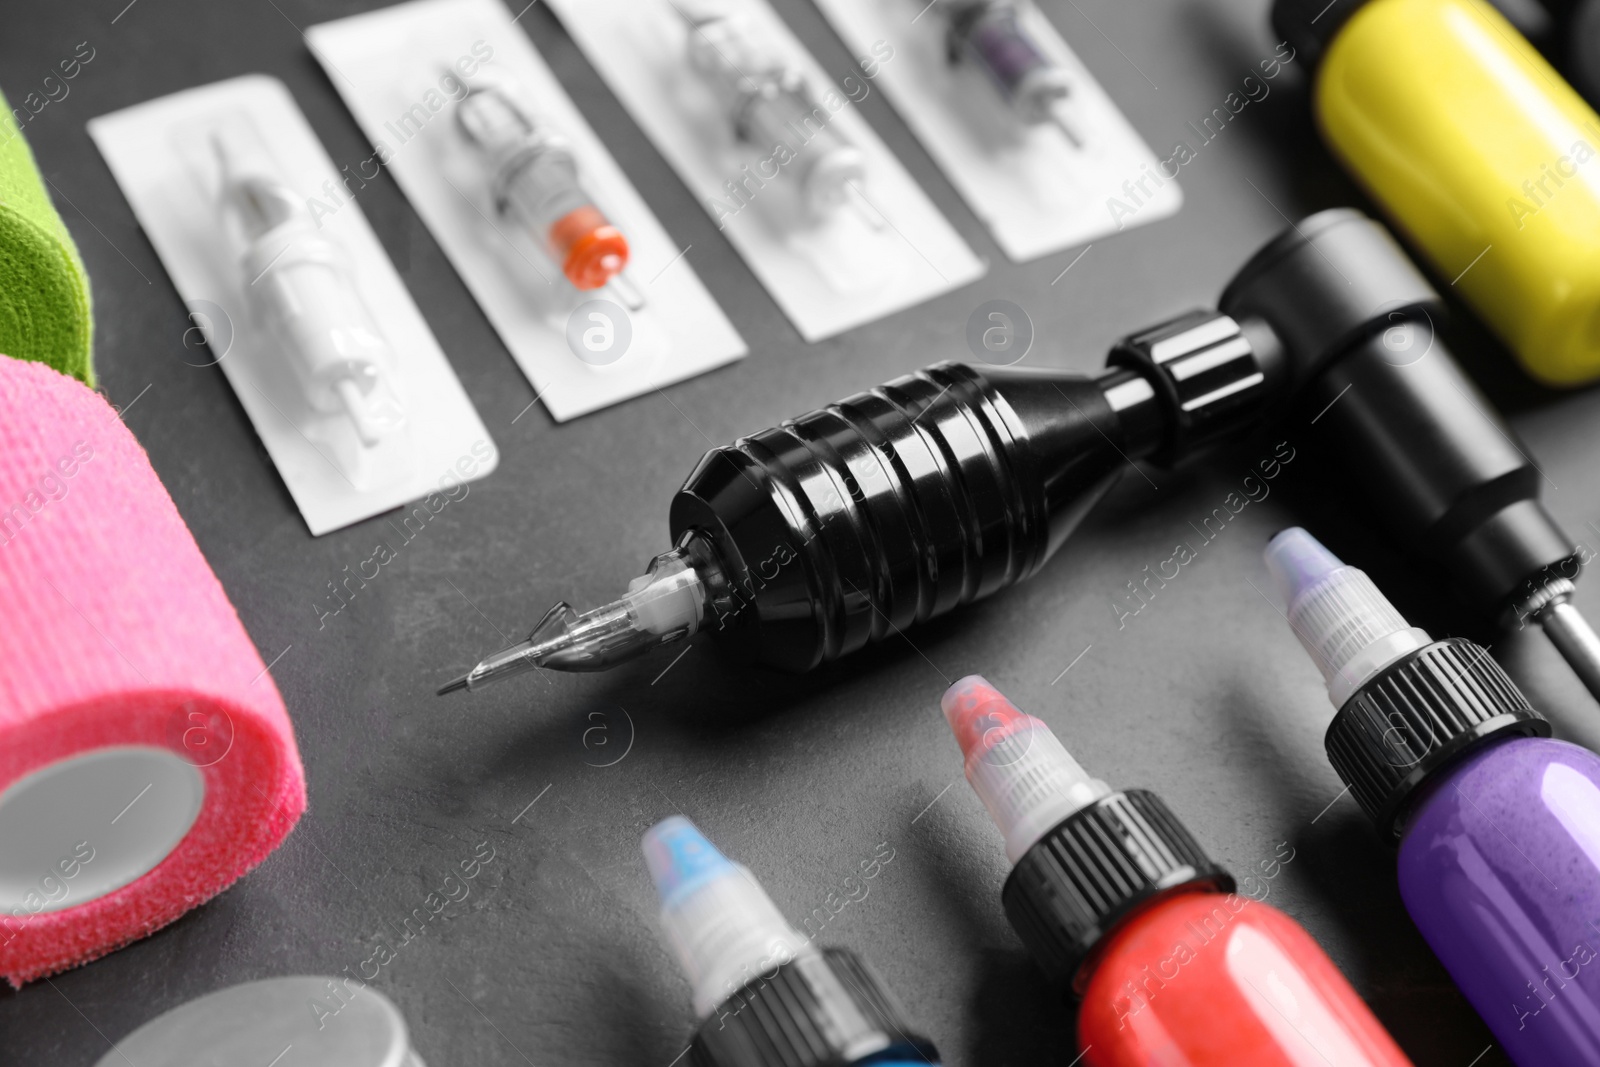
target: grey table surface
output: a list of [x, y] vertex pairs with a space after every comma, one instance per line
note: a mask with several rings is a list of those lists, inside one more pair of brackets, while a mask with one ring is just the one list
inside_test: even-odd
[[[1214, 298], [1233, 270], [1293, 215], [1364, 200], [1320, 146], [1309, 123], [1304, 71], [1291, 69], [1181, 171], [1186, 204], [1176, 217], [1097, 241], [1063, 277], [1078, 249], [1023, 265], [1010, 263], [879, 92], [859, 107], [991, 270], [964, 290], [818, 344], [804, 343], [542, 4], [524, 11], [523, 26], [749, 343], [743, 362], [561, 426], [548, 417], [435, 243], [387, 174], [360, 191], [359, 201], [502, 450], [500, 469], [434, 520], [343, 613], [318, 623], [325, 586], [386, 535], [381, 518], [312, 539], [221, 373], [189, 366], [185, 310], [84, 128], [87, 119], [138, 101], [255, 70], [284, 79], [335, 161], [362, 160], [371, 150], [301, 38], [305, 26], [373, 5], [282, 0], [8, 3], [0, 82], [14, 103], [85, 40], [95, 58], [26, 131], [93, 277], [98, 368], [262, 651], [291, 711], [309, 780], [310, 810], [283, 846], [233, 888], [160, 932], [84, 967], [0, 995], [0, 1064], [91, 1064], [147, 1019], [208, 991], [264, 976], [352, 971], [479, 841], [496, 852], [470, 895], [400, 953], [375, 982], [408, 1016], [417, 1050], [431, 1064], [674, 1064], [693, 1029], [688, 988], [662, 941], [637, 839], [654, 820], [682, 811], [755, 872], [788, 915], [830, 914], [819, 940], [851, 946], [872, 960], [957, 1067], [1071, 1061], [1075, 1012], [1044, 985], [1001, 915], [998, 894], [1007, 870], [999, 839], [967, 785], [937, 702], [947, 680], [978, 671], [1052, 725], [1083, 763], [1115, 785], [1156, 787], [1214, 854], [1311, 930], [1419, 1066], [1487, 1067], [1505, 1060], [1404, 914], [1391, 860], [1325, 763], [1320, 737], [1331, 712], [1317, 674], [1265, 597], [1259, 548], [1276, 528], [1302, 521], [1385, 584], [1401, 608], [1434, 631], [1483, 639], [1569, 738], [1597, 709], [1540, 635], [1487, 633], [1393, 547], [1310, 454], [1295, 462], [1138, 616], [1119, 629], [1111, 600], [1236, 488], [1254, 460], [1306, 431], [1295, 421], [1187, 469], [1131, 472], [1052, 563], [1029, 583], [804, 678], [731, 663], [705, 640], [605, 675], [529, 677], [467, 697], [435, 698], [432, 690], [563, 597], [583, 606], [611, 598], [667, 541], [666, 500], [705, 448], [941, 358], [963, 358], [965, 319], [983, 301], [1002, 296], [1025, 307], [1038, 331], [1031, 362], [1094, 371], [1117, 335]], [[1146, 139], [1164, 154], [1274, 50], [1263, 0], [1045, 0], [1047, 12]], [[1539, 391], [1460, 308], [1448, 338], [1541, 462], [1549, 505], [1576, 538], [1596, 541], [1600, 393]], [[785, 0], [780, 13], [830, 70], [847, 71], [853, 59], [810, 3]], [[865, 897], [831, 913], [858, 863], [893, 850]], [[1265, 880], [1261, 865], [1292, 850], [1293, 859]]]

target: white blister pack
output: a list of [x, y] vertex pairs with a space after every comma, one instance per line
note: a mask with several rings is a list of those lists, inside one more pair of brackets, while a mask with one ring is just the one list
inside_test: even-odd
[[555, 419], [565, 421], [733, 361], [746, 353], [744, 342], [671, 240], [499, 0], [418, 0], [309, 28], [310, 46], [376, 150], [373, 159], [393, 174]]
[[864, 72], [894, 65], [864, 47], [861, 64], [843, 74], [843, 93], [763, 0], [551, 0], [551, 5], [608, 84], [713, 218], [806, 340], [816, 341], [911, 306], [979, 278], [986, 268], [852, 106], [873, 84]]
[[1029, 0], [816, 0], [819, 7], [849, 48], [860, 51], [886, 40], [896, 53], [877, 78], [890, 100], [1010, 258], [1020, 263], [1175, 214], [1183, 204], [1179, 186], [1041, 11]]
[[328, 213], [318, 207], [340, 176], [283, 83], [265, 75], [250, 75], [181, 92], [93, 119], [87, 126], [191, 314], [192, 329], [207, 342], [195, 366], [220, 365], [314, 535], [320, 535], [490, 473], [498, 459], [491, 439], [437, 342], [365, 219], [353, 202]]

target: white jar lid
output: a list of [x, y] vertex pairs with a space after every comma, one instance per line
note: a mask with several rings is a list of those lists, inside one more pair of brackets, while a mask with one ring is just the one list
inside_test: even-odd
[[96, 1067], [125, 1067], [130, 1061], [142, 1067], [193, 1067], [197, 1064], [231, 1063], [281, 1067], [426, 1067], [411, 1049], [405, 1020], [393, 1003], [374, 989], [351, 980], [311, 976], [290, 976], [245, 983], [203, 996], [162, 1014], [116, 1042], [115, 1047], [99, 1060]]

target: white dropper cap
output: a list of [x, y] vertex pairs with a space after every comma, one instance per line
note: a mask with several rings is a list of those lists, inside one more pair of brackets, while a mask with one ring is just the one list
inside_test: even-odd
[[1338, 709], [1370, 678], [1406, 654], [1432, 642], [1426, 631], [1409, 625], [1365, 573], [1342, 562], [1303, 528], [1293, 527], [1276, 534], [1264, 551], [1266, 565], [1287, 604], [1287, 621], [1324, 676], [1331, 702]]
[[799, 955], [808, 945], [807, 939], [793, 929], [747, 868], [728, 860], [687, 817], [672, 816], [651, 827], [643, 836], [642, 849], [661, 902], [661, 923], [693, 990], [693, 1005], [698, 1018], [708, 1018], [719, 1004], [746, 985]]
[[1041, 720], [1021, 712], [981, 676], [971, 675], [958, 680], [945, 693], [940, 703], [965, 757], [966, 776], [1004, 836], [1009, 860], [1015, 864], [1041, 837], [1068, 816], [1112, 792], [1107, 783], [1090, 777]]

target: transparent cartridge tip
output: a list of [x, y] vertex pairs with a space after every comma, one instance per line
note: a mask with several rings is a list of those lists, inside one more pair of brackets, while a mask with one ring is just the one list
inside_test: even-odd
[[720, 1003], [754, 980], [800, 955], [809, 946], [806, 938], [794, 929], [747, 869], [727, 859], [689, 819], [675, 815], [651, 827], [642, 838], [643, 853], [661, 902], [661, 925], [693, 989], [693, 1006], [698, 1017], [708, 1017]]
[[1303, 528], [1291, 527], [1274, 536], [1265, 550], [1265, 562], [1279, 591], [1287, 603], [1287, 619], [1296, 636], [1322, 672], [1332, 704], [1339, 708], [1370, 678], [1402, 656], [1431, 642], [1427, 632], [1408, 623], [1363, 571], [1346, 565]]
[[958, 680], [942, 696], [941, 707], [965, 757], [966, 776], [1004, 836], [1008, 858], [1015, 864], [1041, 837], [1068, 816], [1112, 792], [1105, 782], [1092, 778], [1061, 744], [1044, 722], [1019, 710], [981, 676], [971, 675]]
[[474, 689], [489, 682], [539, 668], [576, 672], [602, 671], [640, 655], [661, 644], [684, 639], [697, 632], [707, 610], [704, 564], [696, 563], [689, 543], [654, 558], [645, 574], [634, 578], [622, 598], [581, 614], [564, 601], [551, 608], [526, 639], [485, 658], [467, 673], [438, 690], [438, 694]]

